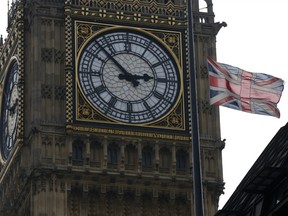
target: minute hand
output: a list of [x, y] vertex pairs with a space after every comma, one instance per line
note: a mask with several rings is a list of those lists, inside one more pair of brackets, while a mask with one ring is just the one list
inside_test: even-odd
[[119, 65], [119, 62], [115, 60], [115, 59], [112, 55], [111, 56], [109, 52], [96, 41], [96, 43], [104, 52], [108, 57], [108, 58], [112, 60], [113, 62], [120, 70], [124, 75], [125, 80], [128, 81], [132, 82], [134, 87], [138, 86], [139, 84], [140, 83], [136, 80], [134, 78], [132, 74], [128, 72], [127, 71], [120, 63]]

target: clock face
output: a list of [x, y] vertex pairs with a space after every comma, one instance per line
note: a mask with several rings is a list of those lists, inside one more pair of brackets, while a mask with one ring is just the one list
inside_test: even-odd
[[4, 86], [2, 97], [2, 103], [0, 125], [0, 132], [1, 138], [0, 136], [1, 153], [3, 161], [7, 159], [13, 147], [16, 140], [17, 127], [18, 113], [18, 75], [18, 65], [16, 60], [14, 60], [11, 65], [8, 71]]
[[180, 76], [177, 64], [171, 53], [165, 45], [154, 37], [141, 31], [126, 29], [113, 28], [102, 32], [91, 39], [84, 46], [80, 52], [79, 56], [78, 71], [78, 84], [83, 94], [89, 103], [103, 115], [115, 121], [131, 124], [142, 124], [158, 120], [169, 113], [179, 98], [180, 86]]

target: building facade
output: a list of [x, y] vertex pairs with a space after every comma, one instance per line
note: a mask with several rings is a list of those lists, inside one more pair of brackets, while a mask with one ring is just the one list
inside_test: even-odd
[[[36, 0], [16, 0], [9, 6], [7, 36], [0, 49], [1, 133], [0, 214], [12, 216], [48, 216], [56, 215], [79, 216], [113, 215], [117, 216], [156, 215], [193, 215], [193, 170], [191, 142], [190, 86], [189, 59], [194, 57], [188, 46], [187, 27], [187, 0]], [[224, 144], [220, 136], [219, 108], [209, 106], [209, 86], [206, 62], [207, 55], [216, 57], [216, 35], [224, 23], [214, 23], [213, 5], [211, 0], [205, 0], [206, 10], [201, 12], [198, 0], [193, 1], [195, 55], [197, 86], [197, 98], [201, 155], [204, 209], [207, 216], [214, 215], [217, 210], [219, 197], [223, 192], [222, 158], [221, 154]]]
[[282, 216], [287, 215], [288, 209], [288, 174], [287, 170], [288, 164], [287, 157], [288, 159], [288, 123], [280, 129], [279, 130], [258, 158], [240, 183], [239, 185], [222, 209], [217, 212], [216, 216]]

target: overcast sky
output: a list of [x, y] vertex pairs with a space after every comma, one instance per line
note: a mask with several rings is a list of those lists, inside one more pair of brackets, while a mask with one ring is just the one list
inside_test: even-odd
[[[288, 47], [288, 31], [287, 27], [288, 15], [287, 11], [288, 5], [288, 0], [214, 0], [215, 23], [224, 21], [229, 25], [225, 28], [222, 28], [218, 34], [217, 39], [217, 61], [239, 67], [251, 72], [260, 72], [269, 74], [281, 78], [286, 82], [288, 79], [288, 71], [286, 66]], [[286, 124], [288, 117], [288, 90], [285, 85], [282, 97], [278, 105], [281, 113], [280, 120], [274, 117], [264, 116], [246, 113], [222, 107], [220, 108], [221, 120], [221, 133], [222, 139], [226, 138], [226, 146], [223, 152], [223, 164], [225, 187], [225, 194], [221, 196], [219, 208], [223, 208], [222, 207], [258, 157], [279, 129]], [[7, 16], [7, 1], [1, 0], [0, 27], [0, 34], [6, 36]]]
[[[251, 72], [259, 72], [266, 73], [281, 78], [287, 83], [288, 77], [288, 70], [286, 65], [288, 52], [288, 31], [287, 27], [288, 15], [287, 11], [288, 5], [288, 0], [214, 0], [214, 4], [215, 22], [224, 21], [229, 25], [225, 28], [222, 28], [218, 34], [217, 39], [217, 61], [239, 67]], [[280, 128], [287, 123], [288, 115], [288, 90], [285, 84], [281, 100], [278, 105], [281, 115], [280, 119], [273, 117], [246, 113], [222, 107], [220, 108], [221, 122], [221, 135], [223, 139], [226, 138], [226, 146], [223, 152], [223, 163], [225, 187], [225, 195], [220, 197], [220, 207], [222, 207], [258, 157]]]

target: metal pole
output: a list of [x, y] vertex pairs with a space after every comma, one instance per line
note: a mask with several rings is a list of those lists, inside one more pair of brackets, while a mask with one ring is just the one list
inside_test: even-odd
[[191, 139], [192, 143], [193, 170], [193, 176], [194, 198], [194, 216], [204, 216], [203, 201], [203, 193], [202, 184], [201, 165], [200, 148], [199, 133], [198, 114], [197, 101], [197, 88], [196, 77], [195, 58], [194, 45], [193, 22], [193, 9], [192, 0], [188, 0], [188, 37], [189, 43], [188, 47], [189, 53], [189, 59], [190, 81], [190, 92], [191, 114], [191, 123], [192, 135]]

